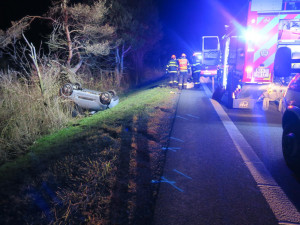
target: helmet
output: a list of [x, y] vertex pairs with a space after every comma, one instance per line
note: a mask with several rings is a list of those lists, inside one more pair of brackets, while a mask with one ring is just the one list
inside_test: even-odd
[[174, 55], [171, 56], [172, 59], [176, 59], [176, 56]]
[[186, 54], [184, 53], [183, 52], [181, 56], [183, 57], [186, 57]]

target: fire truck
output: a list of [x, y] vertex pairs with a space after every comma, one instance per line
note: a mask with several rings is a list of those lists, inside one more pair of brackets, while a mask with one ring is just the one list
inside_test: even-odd
[[[253, 0], [249, 2], [247, 24], [245, 28], [236, 23], [221, 39], [221, 51], [220, 64], [217, 76], [217, 86], [212, 97], [217, 100], [225, 99], [229, 107], [238, 108], [254, 108], [256, 101], [263, 101], [263, 107], [267, 110], [269, 101], [276, 101], [280, 102], [285, 91], [289, 80], [287, 78], [277, 79], [274, 75], [274, 62], [276, 53], [278, 49], [283, 47], [291, 49], [293, 58], [300, 58], [300, 0]], [[297, 63], [291, 66], [298, 67]]]

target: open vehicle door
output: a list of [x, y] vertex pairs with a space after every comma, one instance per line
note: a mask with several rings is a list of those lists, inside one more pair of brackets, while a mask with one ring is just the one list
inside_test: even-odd
[[207, 66], [216, 66], [219, 64], [220, 52], [220, 46], [219, 37], [217, 36], [203, 36], [202, 39], [202, 46], [203, 60], [203, 64]]

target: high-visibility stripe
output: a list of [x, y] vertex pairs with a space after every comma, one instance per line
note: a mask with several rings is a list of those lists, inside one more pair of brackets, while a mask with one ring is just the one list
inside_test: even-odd
[[265, 62], [264, 64], [265, 66], [266, 67], [270, 67], [274, 65], [275, 55], [275, 53], [274, 53], [270, 56], [269, 57]]
[[286, 14], [281, 14], [280, 16], [279, 14], [279, 19], [283, 19], [288, 15]]
[[[291, 20], [296, 18], [300, 18], [300, 14], [269, 14], [265, 14], [261, 14], [258, 16], [253, 15], [254, 19], [256, 16], [256, 24], [252, 24], [249, 19], [248, 22], [249, 27], [252, 27], [252, 31], [257, 33], [261, 40], [258, 40], [252, 47], [249, 42], [247, 47], [255, 50], [253, 52], [249, 52], [246, 56], [246, 62], [253, 66], [254, 72], [262, 63], [264, 67], [269, 69], [270, 73], [272, 73], [273, 73], [275, 54], [277, 50], [278, 39], [279, 31], [278, 33], [279, 23], [282, 20]], [[271, 81], [272, 75], [269, 79], [261, 78], [254, 78], [257, 82], [264, 81]], [[249, 82], [251, 78], [245, 72], [243, 79], [243, 81]]]
[[258, 24], [265, 18], [263, 17], [258, 17], [257, 20], [257, 24]]
[[269, 53], [267, 57], [260, 57], [256, 62], [255, 60], [254, 67], [254, 68], [258, 68], [262, 63], [264, 66], [264, 67], [268, 67], [272, 64], [272, 60], [273, 60], [275, 59], [271, 56], [275, 54], [277, 49], [277, 45], [275, 43], [274, 46], [272, 46], [269, 50], [268, 49]]
[[258, 60], [261, 56], [261, 54], [260, 56], [262, 50], [265, 49], [269, 50], [272, 46], [277, 45], [278, 36], [277, 32], [272, 38], [258, 49], [254, 54], [254, 62]]
[[[299, 15], [291, 14], [283, 14], [273, 18], [269, 23], [264, 25], [263, 27], [264, 23], [258, 24], [262, 26], [260, 32], [259, 32], [262, 37], [265, 36], [270, 36], [270, 34], [273, 34], [272, 37], [268, 38], [265, 43], [260, 43], [260, 48], [254, 53], [254, 57], [253, 61], [255, 65], [253, 66], [257, 67], [261, 64], [264, 64], [265, 67], [272, 67], [274, 62], [274, 56], [277, 49], [278, 33], [278, 28], [279, 20], [284, 19], [293, 19], [297, 17], [299, 17], [300, 19]], [[268, 55], [263, 57], [260, 52], [264, 50], [268, 50]], [[270, 17], [265, 16], [267, 17], [260, 17], [259, 21], [263, 21], [263, 19], [268, 18]]]
[[292, 19], [295, 19], [295, 16], [297, 15], [293, 14], [288, 14], [283, 18], [288, 20]]
[[272, 29], [278, 25], [279, 21], [279, 17], [274, 17], [270, 22], [266, 24], [262, 30], [260, 30], [259, 34], [261, 35], [259, 36], [263, 36], [262, 37], [268, 34]]
[[216, 75], [217, 74], [217, 70], [205, 70], [203, 71], [202, 69], [201, 74], [206, 75]]
[[265, 67], [268, 67], [266, 66], [271, 64], [269, 63], [267, 63], [269, 59], [272, 55], [276, 53], [277, 49], [277, 45], [276, 42], [273, 46], [268, 49], [268, 56], [266, 57], [262, 57], [262, 56], [256, 61], [255, 61], [254, 65], [257, 67], [262, 64], [264, 64]]

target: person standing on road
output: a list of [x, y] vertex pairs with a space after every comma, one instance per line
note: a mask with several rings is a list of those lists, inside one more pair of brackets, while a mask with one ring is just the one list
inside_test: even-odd
[[177, 80], [178, 68], [178, 61], [176, 60], [176, 56], [174, 55], [172, 55], [171, 58], [168, 63], [166, 67], [167, 67], [166, 70], [166, 74], [170, 75], [169, 76], [169, 86], [171, 87], [175, 86], [178, 82]]
[[201, 67], [202, 53], [198, 52], [193, 54], [192, 73], [194, 85], [195, 88], [199, 88], [200, 86], [200, 77]]
[[190, 66], [189, 62], [186, 57], [186, 54], [184, 53], [183, 52], [180, 59], [178, 59], [179, 69], [179, 81], [178, 88], [181, 89], [186, 89], [187, 87], [187, 81], [188, 75], [190, 71]]

